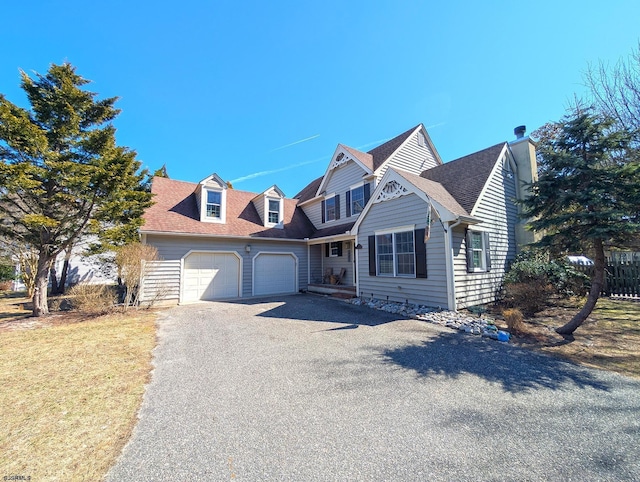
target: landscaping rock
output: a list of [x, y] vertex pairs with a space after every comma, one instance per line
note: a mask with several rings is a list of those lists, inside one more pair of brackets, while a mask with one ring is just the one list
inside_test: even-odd
[[477, 310], [480, 316], [473, 316], [458, 312], [445, 310], [409, 303], [400, 303], [381, 300], [373, 298], [371, 299], [353, 298], [349, 302], [356, 305], [366, 306], [370, 308], [376, 309], [444, 326], [471, 334], [505, 342], [509, 342], [510, 334], [497, 328], [494, 319], [486, 316], [484, 310]]

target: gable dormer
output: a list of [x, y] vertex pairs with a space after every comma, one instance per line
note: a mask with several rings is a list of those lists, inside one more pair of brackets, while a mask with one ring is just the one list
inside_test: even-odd
[[362, 152], [344, 145], [338, 144], [321, 182], [316, 191], [316, 197], [327, 190], [326, 189], [330, 178], [339, 170], [350, 163], [357, 165], [362, 171], [358, 170], [358, 177], [355, 181], [359, 180], [364, 176], [373, 174], [373, 158], [370, 154]]
[[201, 222], [226, 223], [227, 192], [228, 186], [215, 172], [213, 174], [199, 182], [194, 193], [196, 197]]
[[275, 185], [253, 198], [252, 202], [258, 213], [262, 222], [265, 227], [273, 227], [281, 229], [283, 228], [284, 210], [284, 202], [285, 194]]

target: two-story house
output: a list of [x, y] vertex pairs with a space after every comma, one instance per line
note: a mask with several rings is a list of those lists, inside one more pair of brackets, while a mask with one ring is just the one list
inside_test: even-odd
[[258, 194], [231, 189], [216, 173], [195, 184], [155, 177], [152, 187], [155, 203], [147, 212], [141, 233], [143, 241], [157, 247], [162, 260], [154, 263], [143, 285], [144, 298], [160, 297], [182, 303], [204, 300], [229, 299], [292, 293], [302, 290], [325, 292], [341, 291], [348, 294], [410, 302], [453, 309], [494, 301], [500, 290], [503, 276], [519, 245], [530, 241], [530, 234], [523, 229], [515, 200], [528, 195], [526, 184], [536, 178], [535, 148], [519, 127], [515, 142], [504, 142], [454, 161], [443, 163], [423, 125], [419, 125], [365, 153], [339, 143], [324, 174], [307, 185], [291, 200], [275, 185]]

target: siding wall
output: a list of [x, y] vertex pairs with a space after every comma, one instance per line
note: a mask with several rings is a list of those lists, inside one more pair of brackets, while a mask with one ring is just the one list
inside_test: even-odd
[[454, 254], [454, 264], [457, 307], [460, 308], [493, 302], [501, 290], [505, 271], [516, 255], [515, 227], [518, 221], [517, 208], [512, 200], [516, 198], [516, 192], [515, 179], [509, 179], [504, 170], [499, 167], [490, 178], [488, 188], [477, 204], [472, 214], [484, 220], [477, 228], [490, 232], [490, 246], [492, 265], [490, 272], [467, 273], [466, 264], [466, 245], [464, 228], [459, 227], [454, 229], [452, 243]]
[[141, 303], [153, 303], [160, 300], [178, 302], [180, 291], [180, 260], [161, 260], [146, 263], [144, 268], [143, 283], [143, 288], [140, 299]]
[[[322, 204], [320, 200], [302, 208], [316, 228], [320, 229], [326, 227], [343, 224], [355, 221], [358, 216], [354, 216], [346, 217], [346, 193], [352, 185], [362, 181], [362, 176], [366, 173], [359, 165], [352, 161], [350, 161], [330, 171], [328, 180], [324, 189], [327, 194], [335, 194], [340, 195], [340, 219], [322, 223]], [[371, 186], [372, 193], [376, 186]]]
[[411, 302], [434, 307], [447, 307], [447, 289], [444, 240], [444, 232], [439, 221], [435, 220], [431, 227], [431, 236], [426, 245], [427, 259], [427, 278], [414, 278], [373, 276], [369, 275], [369, 259], [368, 236], [373, 235], [375, 231], [414, 224], [416, 229], [425, 228], [427, 204], [414, 193], [398, 198], [372, 205], [358, 232], [358, 242], [364, 247], [357, 251], [359, 257], [358, 261], [359, 295], [384, 299], [388, 296], [390, 300], [403, 301], [407, 299]]
[[333, 268], [333, 274], [338, 275], [343, 267], [347, 270], [342, 282], [343, 285], [351, 286], [355, 285], [353, 277], [355, 266], [353, 255], [353, 241], [342, 241], [342, 256], [336, 257], [326, 257], [326, 244], [320, 245], [322, 250], [321, 255], [322, 268], [321, 272], [323, 275], [326, 268]]
[[323, 251], [324, 247], [323, 245], [309, 245], [310, 267], [310, 275], [311, 283], [317, 284], [322, 282], [323, 273], [323, 269], [322, 264], [324, 253]]
[[423, 146], [418, 145], [417, 134], [414, 134], [404, 146], [387, 162], [375, 173], [379, 182], [382, 178], [389, 167], [393, 167], [418, 175], [424, 171], [439, 165], [433, 152], [427, 145]]
[[[298, 289], [306, 289], [308, 277], [307, 248], [305, 242], [282, 242], [262, 240], [256, 238], [241, 240], [212, 239], [208, 238], [154, 235], [148, 234], [146, 243], [156, 247], [161, 259], [167, 261], [179, 261], [191, 250], [216, 251], [235, 251], [242, 259], [242, 297], [252, 296], [252, 259], [259, 252], [293, 252], [298, 258]], [[250, 253], [245, 252], [245, 247], [248, 243], [251, 247]]]
[[253, 203], [263, 224], [265, 224], [264, 210], [265, 208], [265, 195], [261, 195], [259, 196], [253, 200]]

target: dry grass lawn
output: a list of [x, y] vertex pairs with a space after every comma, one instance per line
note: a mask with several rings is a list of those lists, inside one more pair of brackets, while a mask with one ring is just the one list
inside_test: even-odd
[[44, 320], [29, 318], [24, 309], [27, 300], [0, 296], [0, 410], [2, 421], [0, 433], [0, 476], [21, 475], [36, 480], [101, 480], [114, 462], [130, 435], [151, 368], [151, 352], [156, 342], [154, 314], [150, 312], [131, 311], [126, 314], [117, 313], [98, 317], [86, 317], [76, 314], [55, 314]]
[[600, 298], [594, 311], [584, 324], [575, 331], [573, 340], [567, 340], [553, 331], [568, 321], [578, 312], [584, 301], [579, 299], [567, 300], [560, 300], [542, 312], [526, 320], [524, 331], [513, 338], [514, 343], [555, 355], [561, 356], [582, 364], [640, 378], [640, 302], [614, 300], [606, 298]]

